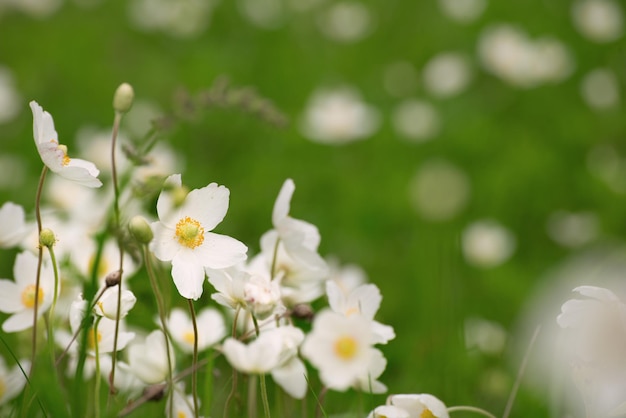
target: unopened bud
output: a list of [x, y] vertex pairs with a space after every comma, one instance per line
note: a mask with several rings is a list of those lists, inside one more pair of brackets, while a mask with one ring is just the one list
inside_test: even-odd
[[310, 304], [298, 304], [293, 307], [293, 309], [291, 313], [293, 317], [310, 321], [314, 318], [314, 312]]
[[56, 242], [56, 238], [54, 233], [52, 230], [45, 228], [47, 229], [42, 229], [39, 236], [39, 241], [40, 245], [49, 248], [53, 246]]
[[189, 192], [188, 188], [184, 186], [179, 186], [181, 187], [177, 187], [171, 191], [172, 200], [175, 207], [177, 207], [181, 206], [184, 202]]
[[134, 91], [131, 85], [127, 83], [122, 83], [115, 92], [113, 102], [113, 107], [116, 112], [125, 113], [129, 111], [132, 106], [134, 98]]
[[139, 243], [143, 244], [147, 244], [151, 242], [153, 238], [153, 233], [147, 221], [141, 216], [137, 215], [132, 218], [129, 223], [129, 230], [132, 235]]
[[121, 271], [118, 270], [111, 273], [106, 276], [105, 281], [106, 287], [111, 287], [115, 286], [119, 284], [121, 280]]

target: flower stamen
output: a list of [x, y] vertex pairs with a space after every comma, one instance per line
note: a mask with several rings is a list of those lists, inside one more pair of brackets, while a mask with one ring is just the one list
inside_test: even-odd
[[[35, 301], [36, 285], [32, 284], [27, 286], [22, 292], [22, 304], [28, 308], [33, 308], [35, 305]], [[40, 307], [44, 298], [43, 290], [40, 287], [37, 296], [37, 303]]]
[[176, 230], [175, 234], [180, 244], [189, 248], [193, 249], [201, 245], [204, 240], [204, 229], [198, 221], [189, 217], [184, 217], [176, 225]]
[[343, 360], [350, 360], [356, 355], [358, 347], [357, 341], [351, 336], [343, 336], [335, 341], [334, 350], [336, 355]]

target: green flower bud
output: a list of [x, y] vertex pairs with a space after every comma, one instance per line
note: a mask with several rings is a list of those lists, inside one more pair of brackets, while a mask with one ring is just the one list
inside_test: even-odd
[[52, 230], [45, 228], [47, 229], [42, 229], [39, 236], [39, 242], [41, 246], [49, 248], [53, 246], [56, 242], [56, 238], [54, 233]]
[[184, 202], [189, 192], [189, 189], [185, 186], [180, 186], [182, 187], [177, 187], [172, 190], [171, 191], [172, 200], [175, 207], [180, 207]]
[[113, 103], [113, 107], [116, 112], [125, 113], [129, 111], [132, 105], [134, 98], [134, 91], [131, 85], [127, 83], [122, 83], [117, 89], [114, 95]]
[[134, 216], [129, 223], [129, 228], [130, 232], [135, 239], [142, 244], [147, 244], [151, 242], [153, 238], [153, 233], [149, 225], [145, 219], [141, 216]]

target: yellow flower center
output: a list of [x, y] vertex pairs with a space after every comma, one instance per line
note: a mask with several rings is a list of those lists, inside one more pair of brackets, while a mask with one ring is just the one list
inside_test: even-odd
[[[33, 308], [35, 305], [36, 289], [36, 285], [32, 284], [27, 286], [22, 292], [21, 296], [23, 305], [29, 308]], [[37, 303], [40, 307], [44, 298], [43, 291], [40, 286], [37, 296]]]
[[193, 249], [201, 245], [204, 240], [204, 229], [198, 221], [189, 217], [184, 217], [176, 225], [176, 230], [175, 234], [180, 244], [189, 248]]
[[71, 160], [69, 156], [67, 154], [67, 150], [68, 152], [67, 146], [60, 144], [57, 147], [57, 149], [61, 150], [63, 153], [63, 157], [62, 164], [63, 166], [67, 166], [70, 162]]
[[178, 411], [177, 414], [177, 418], [186, 418], [187, 416], [185, 412], [183, 411]]
[[420, 418], [436, 418], [434, 414], [427, 408], [425, 408], [420, 415]]
[[345, 312], [346, 317], [347, 316], [350, 316], [354, 314], [358, 314], [360, 312], [358, 308], [354, 307], [350, 308]]
[[351, 336], [343, 336], [335, 341], [334, 350], [336, 355], [343, 360], [349, 360], [353, 358], [356, 354], [358, 347], [357, 341]]
[[186, 342], [192, 345], [194, 344], [195, 340], [194, 333], [192, 332], [188, 331], [184, 333], [182, 339]]
[[102, 335], [100, 332], [93, 328], [91, 328], [89, 332], [87, 337], [88, 341], [87, 341], [89, 349], [95, 349], [96, 345], [96, 343], [100, 343], [102, 339]]

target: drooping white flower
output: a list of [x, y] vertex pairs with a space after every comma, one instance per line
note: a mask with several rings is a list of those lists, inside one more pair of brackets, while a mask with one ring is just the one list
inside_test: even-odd
[[[128, 347], [128, 363], [132, 372], [142, 381], [147, 384], [156, 384], [165, 381], [168, 376], [168, 358], [165, 340], [165, 336], [161, 330], [153, 330], [146, 338], [143, 342], [135, 343]], [[170, 344], [170, 358], [173, 368], [175, 363], [175, 355]]]
[[281, 354], [283, 347], [282, 341], [274, 335], [265, 334], [263, 333], [256, 339], [248, 344], [245, 344], [231, 337], [227, 338], [223, 345], [223, 353], [231, 366], [241, 372], [248, 374], [266, 374], [280, 364]]
[[0, 248], [10, 248], [18, 245], [30, 232], [32, 228], [26, 223], [25, 218], [24, 210], [21, 206], [11, 202], [5, 202], [0, 208]]
[[[13, 399], [21, 392], [25, 385], [26, 381], [24, 374], [17, 364], [9, 369], [6, 364], [4, 358], [0, 356], [0, 405], [3, 405]], [[20, 364], [24, 372], [28, 373], [30, 368], [30, 362], [27, 360], [20, 360]]]
[[301, 348], [302, 355], [306, 358], [318, 369], [321, 381], [329, 388], [341, 391], [345, 390], [359, 381], [378, 350], [372, 347], [372, 334], [370, 321], [359, 315], [355, 315], [348, 317], [329, 310], [323, 310], [315, 318], [312, 331], [307, 336]]
[[[115, 286], [113, 287], [107, 288], [94, 307], [94, 313], [112, 320], [117, 319], [117, 308], [118, 302], [119, 286]], [[120, 312], [120, 318], [124, 318], [133, 307], [137, 300], [132, 291], [128, 290], [122, 290]]]
[[250, 274], [244, 271], [238, 266], [234, 266], [224, 269], [218, 270], [206, 269], [209, 283], [215, 288], [216, 292], [211, 295], [211, 298], [221, 305], [235, 310], [238, 308], [246, 308], [247, 304], [245, 296], [245, 285], [250, 279]]
[[[226, 334], [226, 328], [224, 320], [221, 314], [215, 308], [205, 308], [198, 313], [196, 319], [198, 334], [198, 351], [202, 351], [220, 341]], [[182, 308], [175, 308], [171, 311], [168, 323], [168, 329], [173, 339], [184, 352], [188, 353], [192, 353], [194, 348], [194, 337], [193, 324], [188, 314]]]
[[[150, 245], [152, 252], [160, 261], [170, 261], [172, 265], [172, 277], [179, 293], [185, 298], [196, 300], [202, 295], [205, 272], [205, 268], [218, 269], [232, 266], [246, 259], [247, 247], [236, 239], [211, 232], [223, 219], [228, 209], [229, 199], [229, 190], [225, 187], [212, 183], [203, 188], [191, 190], [180, 204], [174, 201], [168, 190], [162, 190], [157, 203], [158, 222], [153, 222], [154, 239]], [[181, 190], [182, 185], [180, 173], [168, 177], [165, 183], [166, 187]]]
[[88, 187], [100, 187], [103, 183], [97, 178], [99, 171], [93, 163], [82, 159], [70, 158], [67, 154], [67, 147], [59, 143], [52, 116], [46, 111], [35, 101], [31, 101], [30, 104], [34, 119], [33, 126], [34, 138], [37, 149], [44, 164], [52, 171], [65, 178], [81, 184]]
[[34, 306], [37, 299], [39, 317], [51, 306], [54, 292], [54, 274], [52, 269], [45, 261], [41, 267], [39, 292], [36, 294], [36, 282], [38, 259], [35, 255], [29, 252], [22, 252], [16, 256], [13, 270], [15, 281], [0, 278], [0, 311], [12, 314], [2, 325], [3, 332], [16, 332], [30, 328], [33, 324]]
[[449, 414], [445, 405], [443, 402], [434, 396], [429, 394], [396, 394], [398, 395], [393, 395], [388, 398], [388, 404], [402, 409], [408, 412], [410, 418], [428, 417], [435, 418], [449, 418]]
[[281, 347], [278, 364], [270, 371], [275, 382], [280, 386], [291, 396], [297, 399], [303, 399], [306, 394], [307, 388], [307, 374], [305, 366], [298, 356], [298, 349], [304, 339], [304, 333], [298, 328], [289, 325], [274, 328], [263, 332], [264, 338], [275, 338], [281, 341]]

